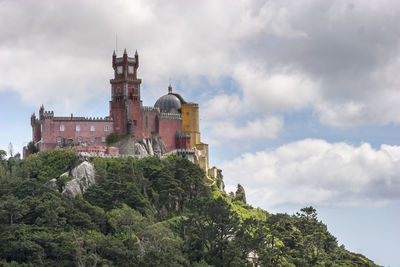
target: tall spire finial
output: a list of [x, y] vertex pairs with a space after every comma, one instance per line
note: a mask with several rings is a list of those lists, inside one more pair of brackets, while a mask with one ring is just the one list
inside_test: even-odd
[[135, 54], [135, 56], [138, 56], [138, 53], [136, 49]]
[[124, 50], [124, 55], [126, 55], [127, 54], [126, 47]]
[[118, 51], [118, 43], [117, 32], [116, 35], [116, 47], [115, 51], [119, 52]]
[[168, 89], [168, 93], [171, 94], [172, 94], [172, 88], [171, 84], [169, 84]]

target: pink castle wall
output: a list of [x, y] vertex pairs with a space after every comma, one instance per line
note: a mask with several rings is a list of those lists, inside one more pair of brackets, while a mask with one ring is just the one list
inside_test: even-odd
[[[156, 133], [157, 131], [157, 124], [156, 120], [157, 112], [148, 111], [142, 110], [142, 134], [143, 138], [148, 138], [152, 137], [153, 133]], [[147, 123], [146, 125], [146, 121], [147, 119]]]
[[[106, 141], [103, 142], [102, 137], [106, 138], [109, 134], [114, 132], [113, 129], [113, 121], [98, 121], [90, 120], [86, 121], [74, 120], [54, 120], [50, 118], [46, 118], [44, 121], [44, 133], [43, 131], [42, 136], [44, 143], [44, 149], [53, 149], [58, 146], [57, 137], [73, 139], [74, 143], [78, 145], [78, 137], [82, 137], [82, 143], [86, 143], [92, 145], [98, 146], [102, 146], [106, 145]], [[76, 125], [80, 125], [80, 131], [76, 131]], [[64, 131], [59, 130], [61, 125], [64, 125]], [[94, 131], [91, 131], [90, 126], [94, 126]], [[105, 131], [105, 126], [108, 126], [108, 131]], [[94, 142], [91, 142], [91, 137], [94, 137]]]
[[176, 143], [176, 148], [179, 149], [190, 149], [190, 136], [185, 137], [179, 136], [177, 136], [175, 141]]
[[181, 128], [181, 121], [179, 120], [171, 120], [161, 119], [157, 122], [159, 122], [159, 135], [164, 142], [168, 151], [174, 150], [176, 147], [175, 137], [177, 132], [179, 133]]

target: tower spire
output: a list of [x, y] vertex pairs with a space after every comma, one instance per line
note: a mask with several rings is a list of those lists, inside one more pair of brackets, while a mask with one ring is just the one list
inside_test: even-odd
[[168, 89], [168, 93], [171, 94], [172, 94], [172, 88], [171, 84], [169, 84]]

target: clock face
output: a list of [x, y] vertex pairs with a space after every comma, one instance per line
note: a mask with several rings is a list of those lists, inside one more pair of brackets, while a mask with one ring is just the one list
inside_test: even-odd
[[123, 70], [123, 66], [118, 66], [117, 68], [117, 72], [118, 74], [122, 74]]
[[133, 74], [134, 70], [133, 66], [128, 66], [128, 73]]

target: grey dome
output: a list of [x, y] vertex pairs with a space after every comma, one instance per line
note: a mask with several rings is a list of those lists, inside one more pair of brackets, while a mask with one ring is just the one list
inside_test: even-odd
[[181, 100], [174, 94], [170, 93], [168, 94], [163, 96], [158, 99], [155, 104], [154, 107], [158, 107], [159, 108], [161, 112], [174, 113], [180, 111], [181, 107]]
[[176, 113], [180, 112], [181, 106], [181, 105], [186, 103], [184, 99], [178, 94], [174, 93], [172, 93], [172, 87], [173, 86], [169, 85], [168, 90], [168, 94], [161, 97], [157, 100], [154, 106], [155, 107], [159, 108], [161, 112], [168, 113]]

